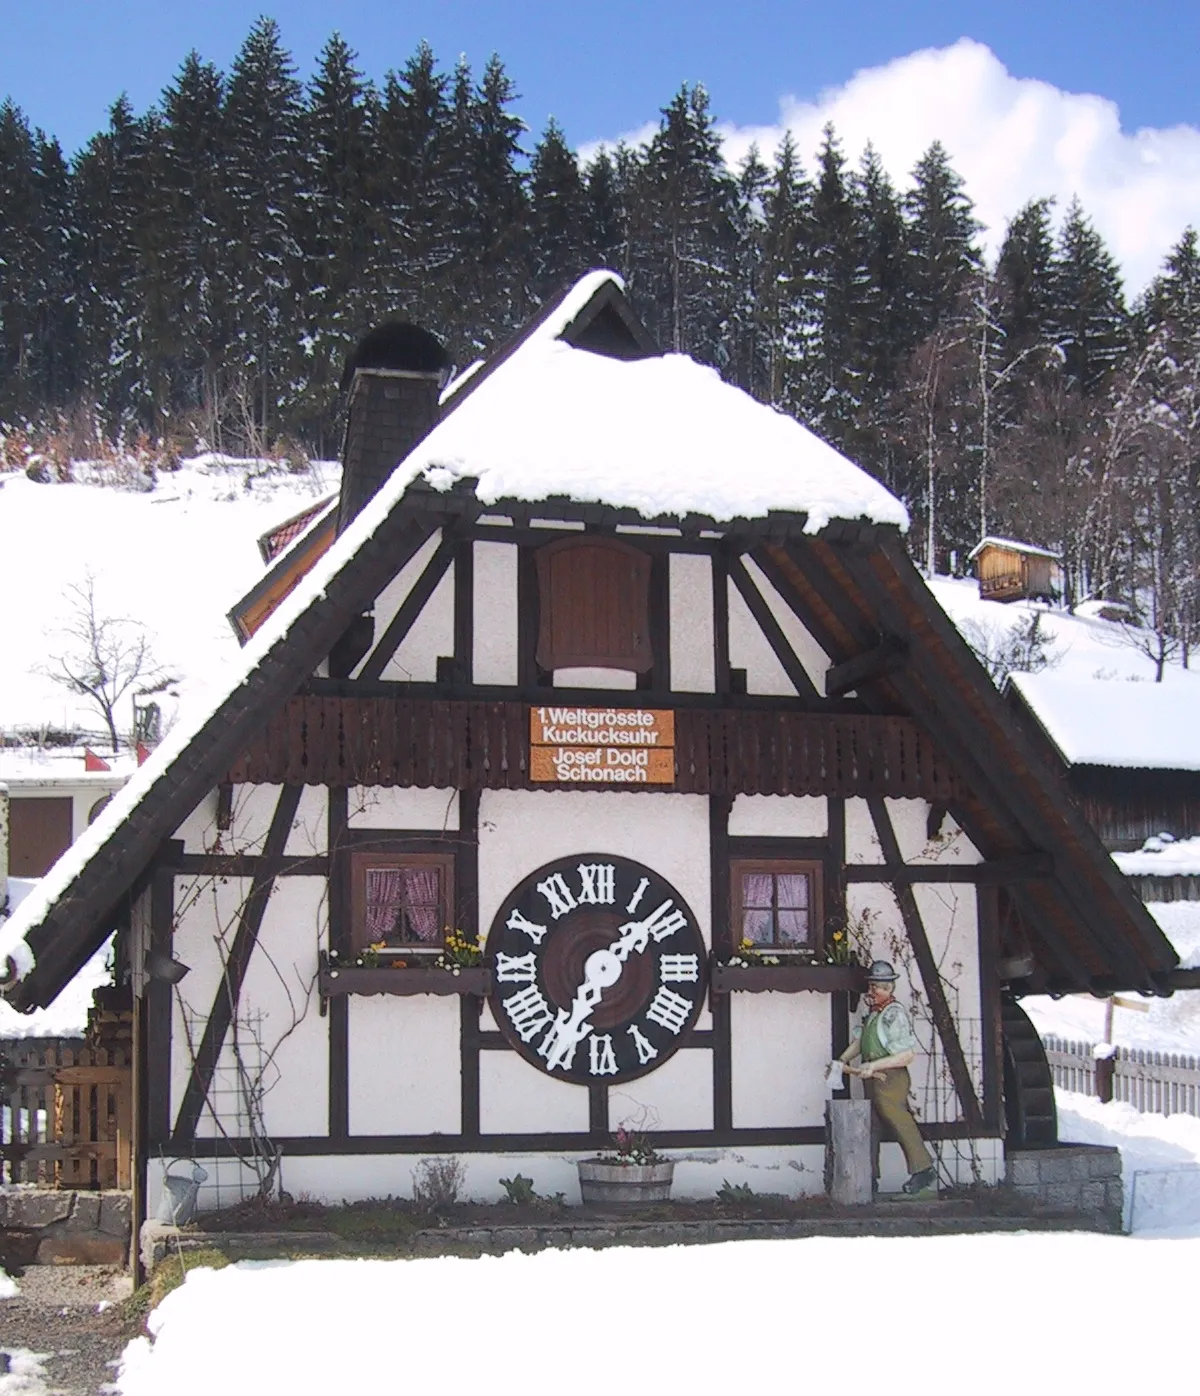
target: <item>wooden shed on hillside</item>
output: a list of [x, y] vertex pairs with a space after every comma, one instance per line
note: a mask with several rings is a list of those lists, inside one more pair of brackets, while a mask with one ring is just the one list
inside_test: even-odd
[[989, 536], [983, 539], [968, 556], [974, 564], [982, 599], [1004, 602], [1032, 599], [1052, 600], [1061, 593], [1061, 555], [1025, 542]]

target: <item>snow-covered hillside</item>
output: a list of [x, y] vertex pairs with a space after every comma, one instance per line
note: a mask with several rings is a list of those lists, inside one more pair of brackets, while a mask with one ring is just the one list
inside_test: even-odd
[[[264, 567], [255, 542], [264, 531], [339, 487], [340, 467], [320, 462], [301, 474], [273, 462], [243, 461], [209, 455], [184, 461], [179, 471], [158, 473], [152, 489], [119, 489], [84, 483], [39, 484], [19, 473], [0, 475], [0, 594], [4, 599], [0, 733], [22, 727], [75, 726], [96, 732], [100, 725], [95, 711], [38, 671], [67, 646], [62, 631], [72, 620], [72, 587], [93, 575], [98, 612], [104, 616], [133, 618], [148, 630], [158, 662], [182, 678], [184, 691], [208, 685], [238, 647], [224, 613], [261, 575]], [[131, 726], [133, 709], [128, 699], [118, 725]], [[89, 471], [81, 464], [76, 477], [86, 481]]]

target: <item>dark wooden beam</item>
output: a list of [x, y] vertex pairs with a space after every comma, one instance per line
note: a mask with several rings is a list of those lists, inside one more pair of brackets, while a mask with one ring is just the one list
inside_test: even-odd
[[[731, 909], [728, 823], [733, 801], [722, 795], [711, 795], [708, 800], [711, 883], [711, 936], [713, 949], [719, 956], [732, 953], [734, 931], [730, 924]], [[709, 992], [709, 1004], [712, 1018], [713, 1128], [718, 1131], [732, 1129], [732, 1060], [731, 995], [716, 995]]]
[[[329, 900], [329, 946], [344, 957], [349, 957], [351, 944], [350, 871], [349, 855], [345, 846], [348, 818], [348, 791], [345, 785], [329, 788], [327, 812], [327, 843], [330, 865]], [[345, 1139], [349, 1134], [349, 1002], [342, 995], [321, 1002], [326, 1007], [328, 1026], [328, 1131], [333, 1139]]]
[[811, 704], [819, 704], [822, 699], [763, 595], [746, 569], [740, 558], [732, 557], [727, 562], [728, 576], [734, 583], [780, 664], [800, 698]]
[[[983, 1132], [983, 1113], [972, 1081], [955, 1022], [946, 998], [940, 974], [932, 953], [912, 887], [903, 883], [895, 886], [894, 891], [928, 999], [935, 1027], [941, 1040], [946, 1060], [966, 1124], [974, 1131]], [[890, 864], [902, 864], [900, 848], [884, 798], [870, 797], [867, 802], [885, 858]]]
[[208, 1098], [219, 1055], [238, 1005], [241, 989], [258, 936], [275, 879], [275, 865], [282, 856], [291, 829], [302, 792], [302, 786], [283, 786], [265, 841], [260, 869], [241, 908], [236, 929], [177, 1116], [171, 1142], [174, 1147], [186, 1146], [193, 1140], [203, 1107]]
[[828, 696], [839, 697], [866, 684], [893, 674], [904, 667], [908, 661], [908, 643], [890, 635], [873, 647], [831, 667], [826, 674], [825, 689]]
[[443, 535], [441, 541], [361, 668], [359, 676], [360, 680], [371, 680], [379, 678], [422, 611], [455, 558], [458, 542]]
[[993, 887], [981, 887], [977, 893], [977, 908], [979, 975], [981, 1004], [982, 1106], [985, 1128], [1000, 1132], [1003, 1123], [1001, 987], [999, 971], [1000, 932], [999, 927], [998, 890]]
[[714, 659], [714, 687], [716, 695], [727, 695], [730, 691], [728, 578], [728, 556], [723, 553], [717, 553], [712, 558], [712, 592]]
[[[145, 985], [146, 1075], [146, 1116], [147, 1146], [152, 1149], [166, 1143], [171, 1131], [170, 1104], [173, 1016], [173, 986], [162, 979], [148, 978]], [[172, 957], [174, 952], [174, 871], [169, 867], [155, 865], [148, 893], [150, 900], [149, 948], [161, 956]]]

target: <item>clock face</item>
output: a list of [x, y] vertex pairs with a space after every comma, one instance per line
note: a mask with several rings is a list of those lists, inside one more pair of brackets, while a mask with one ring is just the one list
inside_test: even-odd
[[552, 1076], [580, 1083], [625, 1081], [657, 1068], [677, 1050], [695, 1022], [703, 1002], [706, 985], [706, 950], [693, 912], [676, 890], [653, 870], [637, 862], [605, 854], [584, 853], [557, 860], [526, 877], [502, 902], [487, 939], [487, 957], [492, 973], [492, 1010], [503, 1033], [527, 1060]]

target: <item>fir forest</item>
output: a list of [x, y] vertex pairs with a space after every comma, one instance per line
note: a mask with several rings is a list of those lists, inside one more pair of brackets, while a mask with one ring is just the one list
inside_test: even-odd
[[369, 326], [396, 316], [435, 330], [461, 369], [501, 342], [561, 283], [591, 266], [612, 266], [625, 278], [633, 304], [664, 350], [684, 352], [816, 431], [903, 497], [914, 517], [908, 544], [925, 569], [961, 573], [981, 535], [1013, 535], [1062, 552], [1067, 604], [1102, 595], [1134, 604], [1143, 623], [1189, 649], [1200, 637], [1200, 250], [1195, 229], [1182, 229], [1157, 278], [1134, 299], [1084, 207], [1033, 200], [992, 236], [999, 253], [985, 258], [968, 188], [936, 142], [911, 170], [886, 170], [874, 150], [848, 151], [830, 126], [816, 152], [784, 142], [727, 167], [707, 91], [686, 85], [667, 101], [646, 144], [603, 148], [582, 163], [555, 122], [533, 133], [517, 115], [518, 82], [497, 55], [475, 70], [463, 59], [446, 69], [426, 44], [373, 85], [339, 36], [328, 39], [311, 82], [303, 85], [276, 23], [255, 24], [226, 74], [192, 52], [148, 112], [117, 98], [104, 128], [70, 159], [10, 101], [0, 105], [0, 456], [14, 469], [31, 441], [62, 463], [129, 442], [151, 443], [164, 463], [199, 446], [240, 455], [337, 455], [341, 429], [339, 384], [346, 355]]

